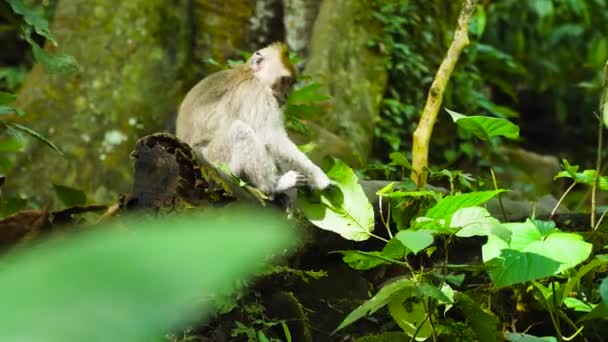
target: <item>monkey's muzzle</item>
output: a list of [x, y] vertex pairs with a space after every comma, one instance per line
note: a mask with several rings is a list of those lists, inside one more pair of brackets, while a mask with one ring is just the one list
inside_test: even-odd
[[274, 83], [272, 87], [274, 97], [278, 100], [279, 106], [283, 106], [286, 102], [296, 80], [291, 76], [283, 76]]

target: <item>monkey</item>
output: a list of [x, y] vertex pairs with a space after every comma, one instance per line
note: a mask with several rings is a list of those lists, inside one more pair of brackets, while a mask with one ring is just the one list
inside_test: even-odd
[[203, 79], [189, 91], [180, 105], [176, 122], [176, 136], [190, 146], [207, 160], [217, 164], [226, 164], [232, 173], [245, 179], [265, 194], [272, 196], [295, 187], [306, 185], [314, 189], [324, 189], [330, 186], [331, 182], [327, 175], [304, 154], [297, 147], [288, 137], [284, 124], [283, 107], [294, 85], [295, 70], [288, 57], [289, 51], [285, 43], [274, 43], [253, 53], [245, 63], [210, 75]]

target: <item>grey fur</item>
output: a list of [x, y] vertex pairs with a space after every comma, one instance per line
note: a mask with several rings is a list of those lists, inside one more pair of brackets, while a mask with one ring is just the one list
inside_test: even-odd
[[201, 152], [206, 159], [217, 164], [226, 164], [232, 172], [244, 178], [265, 193], [270, 194], [281, 192], [307, 181], [312, 188], [325, 188], [331, 183], [325, 173], [305, 156], [289, 138], [284, 127], [283, 116], [278, 100], [287, 96], [288, 90], [279, 95], [276, 90], [285, 88], [285, 79], [292, 77], [291, 72], [292, 68], [282, 66], [281, 59], [274, 55], [280, 52], [271, 46], [259, 51], [268, 59], [257, 71], [250, 60], [246, 64], [210, 75], [198, 83], [186, 96], [180, 107], [176, 127], [177, 137]]

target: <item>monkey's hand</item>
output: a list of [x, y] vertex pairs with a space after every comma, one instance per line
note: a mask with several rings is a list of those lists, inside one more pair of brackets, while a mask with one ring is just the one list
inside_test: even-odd
[[299, 186], [306, 184], [307, 178], [299, 172], [291, 170], [284, 174], [278, 179], [275, 191], [280, 192]]
[[317, 167], [313, 174], [311, 178], [311, 182], [309, 184], [312, 188], [322, 190], [327, 188], [331, 185], [331, 181], [328, 177], [321, 169]]

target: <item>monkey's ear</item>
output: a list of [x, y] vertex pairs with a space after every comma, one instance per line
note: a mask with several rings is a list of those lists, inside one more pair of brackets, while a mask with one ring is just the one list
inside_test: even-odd
[[261, 70], [264, 58], [263, 57], [259, 52], [260, 51], [256, 51], [253, 56], [251, 60], [251, 66], [252, 70], [256, 72], [260, 70]]

